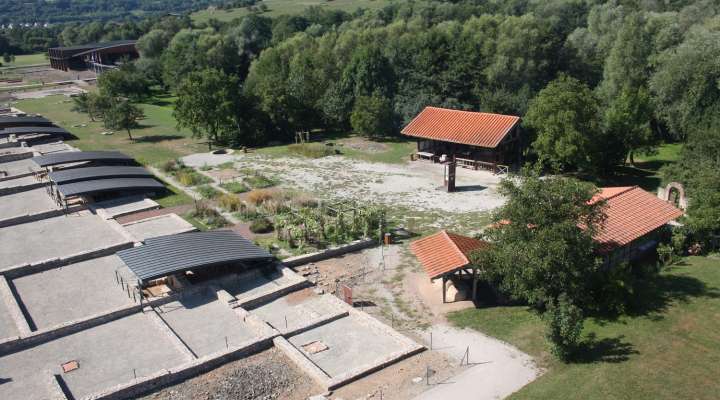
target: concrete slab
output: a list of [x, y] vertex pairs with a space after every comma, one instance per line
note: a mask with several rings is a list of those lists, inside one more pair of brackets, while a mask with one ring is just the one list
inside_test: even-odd
[[71, 146], [63, 142], [53, 142], [51, 143], [36, 144], [31, 147], [33, 151], [41, 152], [41, 154], [45, 154], [61, 152], [70, 151], [76, 150]]
[[[10, 337], [18, 336], [19, 332], [10, 312], [4, 301], [0, 300], [0, 340]], [[0, 383], [2, 378], [0, 375]]]
[[131, 222], [123, 225], [124, 228], [139, 241], [143, 241], [146, 239], [160, 236], [183, 233], [197, 230], [194, 226], [174, 213], [172, 213]]
[[[66, 383], [74, 398], [80, 398], [116, 385], [133, 381], [136, 373], [138, 379], [181, 364], [185, 360], [180, 352], [174, 348], [168, 339], [145, 314], [139, 313], [19, 352], [8, 355], [0, 358], [0, 383], [0, 398], [5, 399], [41, 400], [51, 398], [50, 383], [51, 374], [61, 374]], [[66, 373], [62, 373], [61, 364], [76, 359], [79, 363], [79, 369]]]
[[310, 288], [294, 292], [249, 311], [258, 316], [275, 328], [281, 331], [290, 331], [306, 325], [309, 321], [335, 314], [341, 310], [332, 303], [327, 301], [325, 297], [315, 295]]
[[[402, 349], [402, 344], [390, 336], [375, 330], [360, 318], [352, 314], [347, 317], [339, 319], [287, 339], [314, 363], [331, 377], [335, 377], [355, 370], [371, 363], [377, 362]], [[319, 342], [328, 348], [313, 354], [302, 347], [313, 342]]]
[[[29, 159], [23, 159], [4, 163], [0, 163], [0, 171], [5, 172], [5, 175], [10, 176], [25, 174], [29, 172], [35, 172], [41, 169], [34, 162]], [[1, 177], [4, 174], [0, 174]]]
[[257, 271], [250, 271], [250, 272], [236, 275], [223, 280], [222, 285], [224, 289], [237, 298], [241, 303], [244, 299], [253, 297], [260, 294], [277, 290], [293, 282], [291, 278], [276, 271], [269, 273], [263, 274]]
[[114, 218], [138, 212], [160, 208], [159, 204], [156, 202], [143, 196], [129, 196], [120, 198], [99, 202], [91, 205], [91, 208], [97, 211], [98, 215], [101, 215], [107, 219]]
[[39, 182], [35, 178], [31, 176], [26, 176], [28, 177], [24, 177], [2, 181], [0, 181], [0, 189], [12, 188], [37, 184]]
[[188, 347], [199, 357], [227, 349], [225, 339], [227, 337], [227, 346], [236, 346], [257, 336], [254, 330], [241, 319], [225, 302], [219, 300], [216, 294], [210, 288], [198, 293], [184, 296], [181, 300], [172, 302], [157, 308], [158, 314]]
[[119, 270], [123, 275], [128, 275], [129, 271], [119, 258], [113, 255], [90, 260], [18, 278], [11, 281], [20, 299], [32, 321], [31, 328], [43, 329], [103, 312], [134, 303], [116, 282], [115, 271]]
[[0, 228], [0, 252], [3, 256], [0, 260], [0, 269], [24, 263], [33, 263], [57, 257], [64, 257], [81, 252], [128, 242], [122, 235], [101, 218], [87, 211], [75, 213], [33, 222], [8, 227]]
[[[31, 190], [0, 196], [0, 201], [3, 205], [0, 208], [0, 220], [28, 214], [35, 214], [58, 209], [57, 205], [47, 193], [44, 188], [39, 188]], [[11, 182], [16, 180], [4, 181]], [[0, 233], [1, 238], [3, 233]]]

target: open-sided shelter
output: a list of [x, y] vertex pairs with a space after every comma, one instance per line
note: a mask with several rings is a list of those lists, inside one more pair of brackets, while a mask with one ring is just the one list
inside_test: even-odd
[[480, 168], [498, 172], [506, 172], [509, 166], [519, 161], [522, 149], [522, 144], [518, 131], [520, 118], [516, 116], [457, 110], [434, 107], [425, 107], [400, 133], [417, 139], [417, 157], [437, 160], [443, 155], [456, 160], [458, 165], [476, 169]]
[[5, 129], [15, 127], [26, 127], [53, 126], [52, 122], [45, 118], [37, 116], [2, 116], [0, 119], [0, 129]]
[[453, 277], [460, 278], [472, 278], [472, 298], [475, 299], [477, 288], [477, 270], [471, 266], [470, 256], [472, 252], [486, 248], [490, 244], [481, 240], [441, 230], [435, 234], [416, 240], [410, 244], [410, 248], [431, 280], [442, 279], [442, 287], [443, 303], [446, 303], [446, 286], [448, 279]]
[[12, 135], [20, 137], [27, 135], [35, 135], [42, 134], [54, 136], [59, 136], [65, 138], [73, 137], [68, 131], [63, 128], [55, 126], [21, 126], [19, 127], [11, 127], [0, 130], [0, 138]]
[[117, 151], [82, 151], [78, 152], [72, 151], [70, 152], [62, 152], [33, 157], [32, 161], [42, 168], [46, 168], [66, 164], [72, 164], [84, 162], [91, 162], [95, 164], [107, 165], [126, 164], [134, 164], [133, 158]]
[[197, 273], [220, 267], [230, 268], [238, 272], [262, 265], [266, 265], [274, 260], [274, 256], [237, 233], [229, 230], [220, 231], [192, 232], [146, 239], [144, 245], [120, 251], [117, 254], [137, 278], [141, 287], [148, 286], [152, 281], [178, 274], [183, 274], [189, 271]]
[[139, 54], [137, 49], [135, 40], [122, 40], [110, 42], [74, 46], [50, 48], [48, 51], [50, 62], [52, 68], [65, 71], [72, 70], [83, 70], [90, 69], [96, 72], [101, 72], [105, 70], [115, 68], [117, 63], [121, 60], [126, 59], [132, 60], [138, 58]]

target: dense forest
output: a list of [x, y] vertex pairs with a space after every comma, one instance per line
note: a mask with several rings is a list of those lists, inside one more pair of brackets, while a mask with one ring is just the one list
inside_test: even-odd
[[147, 0], [33, 0], [29, 1], [7, 0], [0, 0], [0, 10], [4, 10], [0, 17], [0, 25], [38, 24], [89, 21], [102, 21], [123, 19], [129, 17], [160, 15], [171, 13], [184, 13], [214, 6], [223, 8], [244, 6], [248, 4], [248, 0], [173, 0], [169, 1]]

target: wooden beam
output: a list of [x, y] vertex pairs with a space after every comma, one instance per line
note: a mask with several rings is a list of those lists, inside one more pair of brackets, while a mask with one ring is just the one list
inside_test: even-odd
[[444, 275], [443, 274], [442, 281], [442, 292], [443, 304], [446, 303], [446, 287], [447, 277]]

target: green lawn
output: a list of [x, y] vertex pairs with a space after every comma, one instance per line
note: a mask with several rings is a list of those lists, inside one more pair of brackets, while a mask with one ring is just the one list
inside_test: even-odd
[[6, 63], [0, 59], [0, 62], [2, 62], [2, 68], [11, 68], [29, 66], [29, 65], [48, 64], [49, 66], [49, 61], [46, 57], [46, 53], [34, 53], [36, 54], [22, 55], [15, 55], [15, 61], [10, 63]]
[[[285, 14], [301, 14], [308, 6], [318, 5], [330, 9], [334, 9], [352, 12], [360, 8], [373, 9], [381, 8], [391, 3], [391, 0], [335, 0], [331, 1], [323, 0], [266, 0], [257, 4], [266, 4], [269, 10], [262, 15], [269, 16], [275, 16]], [[248, 14], [248, 8], [236, 8], [225, 10], [201, 10], [191, 15], [193, 21], [198, 23], [207, 21], [212, 18], [222, 21], [230, 21]]]
[[130, 141], [125, 131], [118, 131], [111, 135], [101, 135], [106, 131], [101, 122], [91, 122], [86, 114], [71, 111], [73, 101], [63, 96], [51, 96], [41, 99], [20, 100], [16, 106], [25, 112], [41, 114], [72, 133], [79, 138], [68, 143], [83, 150], [116, 150], [124, 152], [134, 157], [143, 164], [155, 165], [171, 159], [201, 151], [206, 151], [206, 147], [191, 137], [190, 131], [176, 130], [174, 118], [172, 116], [172, 98], [158, 100], [151, 104], [141, 104], [146, 116], [141, 122], [141, 127], [131, 131], [136, 141]]
[[[366, 143], [370, 144], [371, 148], [362, 148], [365, 146], [351, 147], [346, 140], [342, 139], [338, 140], [332, 140], [340, 155], [359, 160], [372, 162], [389, 163], [400, 163], [407, 162], [416, 145], [414, 141], [406, 141], [401, 139], [378, 142], [369, 141], [355, 137], [345, 137], [357, 143], [357, 139]], [[288, 145], [281, 145], [258, 149], [259, 153], [277, 157], [294, 156], [299, 156], [289, 150]], [[380, 146], [376, 149], [374, 146]]]
[[624, 316], [615, 320], [591, 320], [586, 322], [584, 333], [586, 341], [582, 361], [566, 365], [549, 357], [543, 336], [544, 326], [540, 318], [523, 307], [500, 307], [466, 310], [449, 315], [450, 321], [459, 326], [473, 328], [510, 343], [535, 357], [547, 371], [543, 376], [514, 395], [512, 399], [717, 399], [720, 392], [720, 381], [717, 376], [720, 361], [720, 258], [690, 257], [673, 266], [668, 267], [655, 279], [649, 282], [647, 290], [642, 292], [646, 310], [636, 316]]
[[678, 143], [663, 144], [658, 147], [656, 154], [647, 155], [639, 154], [635, 155], [635, 166], [628, 165], [618, 169], [616, 176], [611, 179], [599, 182], [602, 186], [625, 186], [638, 185], [644, 189], [654, 193], [658, 186], [662, 185], [662, 178], [659, 172], [661, 167], [675, 162], [679, 160], [682, 144]]

